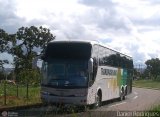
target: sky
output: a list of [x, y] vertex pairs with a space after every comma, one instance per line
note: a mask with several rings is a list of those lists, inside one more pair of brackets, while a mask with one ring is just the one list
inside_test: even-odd
[[[95, 40], [115, 49], [123, 53], [128, 54], [132, 56], [134, 61], [134, 65], [144, 64], [146, 60], [153, 58], [160, 58], [160, 1], [158, 0], [96, 0], [0, 0], [0, 28], [4, 29], [7, 33], [15, 33], [20, 27], [25, 26], [29, 27], [33, 25], [36, 26], [43, 26], [49, 28], [54, 35], [56, 36], [56, 40]], [[8, 59], [12, 62], [13, 57], [5, 53], [6, 54], [0, 54], [0, 59]]]

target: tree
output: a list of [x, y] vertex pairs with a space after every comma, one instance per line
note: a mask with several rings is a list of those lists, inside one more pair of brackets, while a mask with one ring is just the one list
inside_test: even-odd
[[7, 33], [2, 29], [0, 29], [0, 51], [1, 53], [5, 51], [6, 51], [7, 47], [8, 49], [7, 43], [8, 45], [8, 38], [9, 40], [8, 36], [9, 37]]
[[[9, 51], [9, 47], [8, 43], [10, 40], [8, 33], [7, 33], [2, 29], [0, 29], [0, 53], [7, 52]], [[10, 62], [8, 60], [0, 60], [0, 67], [3, 71], [4, 67], [2, 66], [5, 64], [7, 64]]]
[[2, 69], [4, 69], [3, 64], [6, 64], [4, 63], [8, 64], [10, 62], [7, 60], [0, 60], [0, 69], [4, 70]]
[[33, 58], [37, 56], [38, 55], [38, 51], [37, 53], [36, 49], [39, 49], [39, 53], [42, 53], [44, 50], [46, 46], [50, 41], [55, 39], [55, 35], [54, 37], [53, 34], [51, 34], [49, 29], [45, 28], [44, 28], [41, 26], [38, 28], [34, 26], [30, 26], [32, 27], [23, 27], [19, 28], [19, 29], [16, 34], [16, 39], [17, 39], [15, 44], [16, 44], [12, 49], [12, 53], [15, 55], [14, 60], [14, 61], [16, 64], [15, 68], [16, 67], [31, 69], [32, 69], [32, 62]]
[[0, 71], [0, 81], [5, 79], [5, 75], [4, 72]]
[[147, 66], [146, 70], [148, 71], [151, 76], [153, 76], [154, 79], [157, 79], [157, 76], [160, 75], [160, 60], [157, 58], [154, 59], [154, 58], [151, 59], [146, 61], [145, 63]]
[[[49, 42], [55, 39], [55, 35], [54, 37], [53, 34], [51, 34], [50, 30], [41, 26], [38, 28], [34, 26], [30, 26], [32, 27], [23, 27], [19, 28], [15, 35], [11, 35], [13, 36], [11, 38], [15, 38], [16, 40], [13, 44], [13, 46], [11, 50], [12, 55], [13, 53], [14, 59], [15, 69], [15, 73], [21, 75], [19, 76], [24, 76], [25, 74], [29, 74], [29, 71], [32, 75], [32, 62], [35, 57], [38, 56], [43, 53], [45, 48]], [[27, 75], [23, 78], [29, 77], [29, 75]], [[15, 39], [11, 39], [13, 40]]]

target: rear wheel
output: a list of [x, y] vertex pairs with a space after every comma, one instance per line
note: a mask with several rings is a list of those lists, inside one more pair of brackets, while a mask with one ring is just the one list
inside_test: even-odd
[[120, 98], [119, 99], [120, 101], [125, 100], [125, 95], [126, 97], [125, 93], [124, 88], [122, 88], [120, 94]]
[[125, 91], [125, 97], [128, 93], [127, 87], [126, 86]]

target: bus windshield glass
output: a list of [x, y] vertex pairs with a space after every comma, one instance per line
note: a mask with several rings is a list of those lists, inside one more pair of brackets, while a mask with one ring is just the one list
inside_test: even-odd
[[42, 70], [43, 76], [42, 85], [45, 85], [53, 87], [86, 87], [87, 85], [88, 78], [87, 73], [87, 61], [83, 60], [55, 60], [51, 59], [49, 60], [48, 60], [43, 63]]
[[50, 43], [48, 44], [46, 49], [45, 52], [44, 57], [45, 59], [49, 58], [58, 59], [89, 59], [91, 56], [91, 44], [87, 43], [73, 42], [65, 43], [67, 42], [63, 42], [59, 43], [61, 42], [57, 43], [59, 42], [53, 42], [55, 43]]

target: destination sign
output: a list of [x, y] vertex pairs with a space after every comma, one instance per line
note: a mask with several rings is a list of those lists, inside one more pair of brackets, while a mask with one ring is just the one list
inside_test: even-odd
[[113, 76], [117, 75], [117, 70], [109, 69], [101, 68], [101, 75], [108, 75]]

